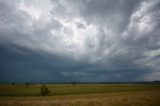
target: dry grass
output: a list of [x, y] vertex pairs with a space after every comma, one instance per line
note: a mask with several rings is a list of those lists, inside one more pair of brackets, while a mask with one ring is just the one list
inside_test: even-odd
[[0, 106], [160, 106], [160, 90], [146, 90], [144, 91], [139, 91], [121, 92], [106, 93], [88, 94], [70, 95], [55, 96], [39, 97], [0, 97]]

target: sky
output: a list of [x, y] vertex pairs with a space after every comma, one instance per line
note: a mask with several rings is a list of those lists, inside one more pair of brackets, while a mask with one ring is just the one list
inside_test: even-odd
[[70, 82], [74, 81], [83, 82], [101, 82], [124, 81], [147, 81], [160, 80], [160, 0], [0, 0], [0, 82], [4, 83], [5, 82]]

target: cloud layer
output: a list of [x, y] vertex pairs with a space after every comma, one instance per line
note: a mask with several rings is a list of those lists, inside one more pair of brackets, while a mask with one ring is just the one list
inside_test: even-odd
[[160, 4], [159, 0], [150, 1], [148, 0], [84, 0], [77, 1], [73, 0], [68, 1], [62, 0], [17, 0], [12, 1], [6, 0], [0, 0], [0, 70], [0, 82], [22, 81], [41, 82], [47, 82], [81, 81], [125, 81], [148, 80], [160, 80], [160, 35]]

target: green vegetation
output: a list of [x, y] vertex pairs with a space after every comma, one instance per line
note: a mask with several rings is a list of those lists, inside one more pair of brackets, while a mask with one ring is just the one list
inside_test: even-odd
[[41, 95], [43, 96], [47, 96], [49, 93], [50, 92], [48, 88], [44, 85], [42, 85], [41, 90]]
[[[50, 91], [49, 96], [56, 95], [65, 95], [82, 94], [100, 93], [118, 92], [131, 91], [149, 90], [153, 90], [160, 89], [160, 84], [78, 84], [75, 86], [72, 85], [74, 84], [45, 84]], [[42, 84], [30, 84], [29, 87], [24, 84], [15, 84], [14, 86], [11, 84], [1, 84], [0, 87], [0, 96], [38, 96], [42, 95], [41, 92], [41, 90]]]

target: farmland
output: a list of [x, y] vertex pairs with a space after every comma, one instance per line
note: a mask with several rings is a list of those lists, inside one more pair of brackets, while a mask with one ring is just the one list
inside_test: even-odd
[[40, 106], [38, 105], [45, 106], [96, 106], [125, 106], [123, 105], [130, 106], [159, 106], [160, 104], [160, 85], [158, 84], [78, 84], [74, 86], [75, 85], [69, 84], [46, 84], [46, 85], [50, 91], [49, 95], [47, 96], [41, 96], [40, 94], [40, 90], [41, 84], [34, 84], [27, 86], [24, 84], [18, 84], [14, 85], [8, 84], [1, 84], [0, 87], [0, 106], [29, 106], [27, 105], [34, 106]]

